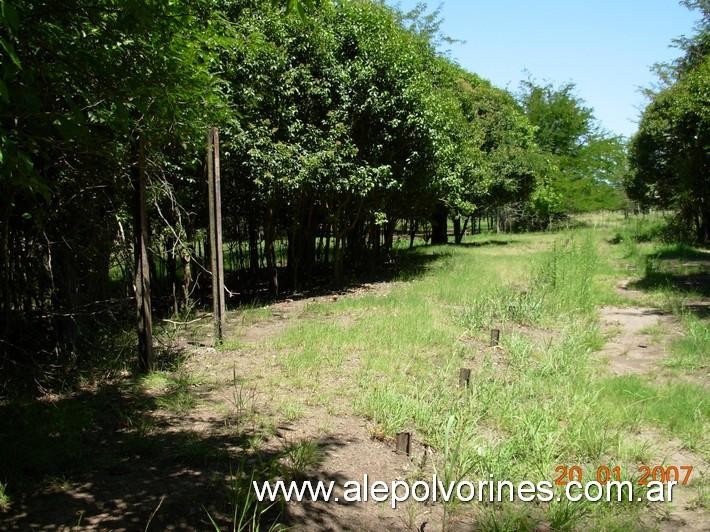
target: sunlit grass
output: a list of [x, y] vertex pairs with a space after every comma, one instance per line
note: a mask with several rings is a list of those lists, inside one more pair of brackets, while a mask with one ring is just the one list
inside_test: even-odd
[[687, 314], [683, 320], [683, 325], [685, 329], [685, 333], [682, 337], [677, 339], [672, 345], [672, 357], [667, 361], [667, 365], [671, 367], [692, 370], [700, 370], [707, 369], [710, 365], [710, 322], [701, 319], [691, 314]]
[[197, 404], [197, 399], [195, 393], [195, 387], [201, 384], [201, 380], [195, 375], [183, 371], [173, 372], [155, 371], [157, 372], [151, 372], [141, 377], [138, 382], [141, 387], [146, 391], [156, 395], [156, 404], [157, 406], [173, 413], [180, 414], [185, 413], [193, 409]]
[[602, 393], [599, 398], [608, 409], [609, 416], [629, 425], [636, 425], [642, 421], [649, 424], [666, 428], [673, 436], [681, 439], [688, 448], [701, 450], [707, 453], [710, 449], [701, 449], [708, 442], [703, 442], [709, 428], [708, 423], [710, 416], [710, 404], [707, 400], [707, 393], [702, 386], [684, 382], [653, 385], [637, 375], [611, 378], [602, 382]]
[[[633, 304], [614, 288], [619, 279], [642, 272], [646, 256], [654, 251], [654, 244], [632, 235], [656, 230], [645, 225], [628, 229], [618, 219], [612, 229], [586, 229], [550, 234], [467, 237], [462, 246], [419, 247], [412, 252], [430, 256], [423, 274], [414, 278], [405, 275], [385, 293], [372, 293], [307, 305], [304, 317], [296, 320], [268, 345], [279, 353], [279, 367], [287, 386], [306, 395], [308, 404], [326, 405], [330, 401], [347, 399], [355, 412], [374, 421], [376, 434], [389, 436], [408, 429], [437, 452], [437, 467], [481, 479], [492, 473], [498, 478], [550, 480], [557, 464], [580, 464], [592, 471], [601, 463], [632, 464], [652, 458], [653, 450], [633, 436], [647, 426], [682, 440], [689, 448], [702, 451], [707, 444], [707, 391], [684, 383], [659, 384], [642, 377], [611, 378], [591, 355], [604, 345], [597, 312], [601, 304]], [[533, 528], [543, 520], [565, 526], [593, 525], [595, 529], [614, 529], [614, 522], [630, 525], [637, 522], [640, 509], [633, 506], [612, 512], [597, 505], [585, 506], [582, 512], [553, 503], [531, 521]], [[690, 319], [684, 322], [693, 333], [675, 345], [675, 363], [692, 370], [702, 367], [706, 328]], [[515, 509], [497, 509], [497, 513], [480, 517], [482, 529], [495, 529], [508, 523], [527, 524]], [[648, 303], [678, 308], [678, 294], [670, 288], [649, 292]], [[458, 387], [458, 369], [472, 368], [470, 387]], [[491, 327], [502, 330], [501, 346], [494, 348], [487, 346]], [[630, 235], [610, 245], [615, 229]], [[303, 413], [283, 408], [284, 417], [296, 419]]]

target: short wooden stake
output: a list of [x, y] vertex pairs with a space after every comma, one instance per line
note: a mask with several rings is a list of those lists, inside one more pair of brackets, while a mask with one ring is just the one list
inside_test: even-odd
[[409, 432], [402, 432], [396, 434], [396, 448], [397, 452], [405, 454], [408, 456], [410, 455], [410, 451], [411, 435]]
[[500, 330], [498, 329], [493, 329], [491, 330], [491, 334], [490, 347], [494, 347], [499, 345], [500, 337]]
[[459, 386], [463, 387], [467, 387], [469, 384], [471, 372], [471, 369], [467, 368], [460, 368], [459, 375]]

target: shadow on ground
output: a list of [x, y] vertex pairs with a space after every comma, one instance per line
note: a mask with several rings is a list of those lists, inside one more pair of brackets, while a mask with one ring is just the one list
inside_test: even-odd
[[477, 248], [481, 247], [498, 246], [503, 246], [511, 244], [518, 243], [518, 240], [506, 240], [488, 239], [490, 240], [471, 242], [464, 242], [457, 244], [452, 244], [458, 247], [464, 247], [462, 248], [470, 247]]
[[644, 277], [637, 281], [628, 284], [629, 288], [645, 291], [664, 289], [670, 289], [687, 295], [690, 300], [683, 308], [703, 318], [710, 317], [710, 304], [707, 300], [710, 296], [710, 253], [680, 246], [679, 247], [663, 251], [647, 258]]
[[[261, 516], [265, 523], [302, 521], [302, 515], [289, 516], [289, 507], [279, 503], [270, 508], [255, 501], [251, 493], [251, 481], [305, 474], [283, 465], [290, 449], [260, 450], [250, 446], [261, 429], [242, 430], [238, 421], [229, 416], [195, 417], [191, 414], [170, 414], [159, 409], [159, 397], [139, 392], [129, 383], [109, 385], [56, 400], [7, 402], [0, 407], [0, 476], [11, 502], [8, 511], [0, 514], [0, 529], [11, 530], [79, 528], [141, 530], [150, 522], [152, 530], [162, 530], [168, 527], [189, 530], [232, 529], [235, 510], [239, 516], [244, 511], [247, 519], [265, 510]], [[314, 442], [323, 456], [341, 444], [337, 439], [325, 437]], [[320, 507], [309, 513], [309, 522], [316, 525], [328, 509]]]
[[671, 288], [681, 292], [697, 294], [706, 297], [710, 297], [710, 273], [700, 272], [695, 273], [679, 274], [653, 271], [648, 273], [641, 279], [629, 284], [629, 288], [644, 290], [650, 290], [666, 288]]
[[[227, 300], [228, 308], [233, 309], [245, 304], [268, 304], [290, 299], [294, 300], [347, 293], [371, 283], [413, 280], [422, 275], [437, 262], [450, 256], [450, 251], [440, 248], [433, 252], [428, 248], [416, 248], [393, 251], [389, 259], [384, 260], [380, 263], [363, 263], [353, 269], [347, 277], [342, 285], [336, 285], [330, 280], [332, 276], [330, 271], [311, 272], [313, 281], [307, 286], [302, 286], [295, 291], [289, 282], [289, 271], [279, 268], [279, 278], [280, 292], [279, 297], [273, 297], [270, 293], [266, 272], [261, 272], [259, 276], [250, 278], [248, 285], [244, 290]], [[240, 272], [227, 273], [227, 286], [244, 286], [244, 279], [240, 278]]]

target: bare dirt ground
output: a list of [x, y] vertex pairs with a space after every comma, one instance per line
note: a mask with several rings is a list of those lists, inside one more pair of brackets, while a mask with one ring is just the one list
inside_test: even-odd
[[659, 341], [651, 337], [650, 330], [656, 329], [671, 330], [677, 326], [674, 318], [657, 309], [645, 307], [602, 307], [601, 312], [602, 324], [605, 330], [616, 335], [607, 342], [599, 354], [608, 360], [610, 370], [614, 375], [647, 374], [658, 370], [662, 362], [667, 356], [667, 346], [669, 339], [666, 335]]
[[[104, 398], [91, 395], [84, 400], [105, 405], [111, 419], [97, 421], [96, 441], [91, 437], [91, 446], [111, 455], [106, 460], [37, 486], [20, 499], [13, 502], [12, 515], [0, 515], [0, 529], [17, 530], [142, 530], [152, 518], [151, 529], [204, 530], [211, 528], [208, 515], [224, 528], [231, 528], [231, 516], [219, 502], [225, 498], [223, 479], [242, 462], [263, 464], [278, 463], [286, 467], [298, 458], [294, 450], [304, 447], [313, 451], [306, 464], [298, 466], [300, 479], [335, 481], [339, 487], [348, 479], [363, 480], [363, 475], [386, 482], [412, 477], [420, 468], [411, 457], [396, 453], [394, 441], [377, 438], [365, 419], [344, 413], [345, 407], [332, 411], [308, 404], [295, 420], [284, 419], [278, 407], [292, 398], [292, 390], [262, 390], [258, 383], [279, 362], [277, 353], [263, 348], [262, 342], [279, 334], [297, 318], [302, 318], [308, 304], [370, 294], [384, 294], [391, 289], [391, 282], [360, 286], [340, 294], [280, 301], [267, 308], [272, 316], [246, 325], [235, 319], [226, 326], [239, 329], [239, 349], [218, 350], [204, 346], [192, 346], [193, 355], [186, 361], [186, 372], [200, 375], [204, 382], [193, 385], [197, 404], [186, 413], [172, 413], [152, 404], [142, 420], [113, 419], [122, 416], [133, 393], [117, 388]], [[415, 530], [438, 519], [421, 508], [392, 510], [387, 504], [368, 501], [360, 504], [293, 503], [285, 505], [278, 520], [294, 530]], [[139, 435], [146, 445], [134, 448], [136, 441], [128, 441], [128, 433], [143, 420], [151, 427]], [[421, 457], [427, 451], [414, 441], [412, 455]], [[149, 394], [141, 400], [154, 402], [156, 398]], [[298, 404], [308, 403], [307, 398], [299, 397]], [[263, 425], [266, 419], [275, 420], [273, 425]], [[84, 402], [82, 396], [70, 400]], [[342, 497], [342, 487], [335, 494]]]
[[[304, 443], [312, 444], [317, 450], [317, 462], [309, 468], [305, 478], [313, 480], [336, 481], [335, 495], [342, 499], [343, 484], [348, 480], [363, 481], [365, 475], [372, 481], [379, 480], [388, 482], [410, 478], [421, 470], [421, 462], [427, 450], [413, 440], [411, 457], [395, 452], [395, 441], [380, 438], [365, 419], [345, 413], [351, 409], [351, 404], [332, 404], [328, 409], [308, 403], [308, 397], [298, 397], [296, 403], [306, 406], [295, 420], [281, 420], [271, 435], [266, 436], [260, 452], [276, 455]], [[235, 392], [233, 374], [240, 381], [258, 382], [278, 366], [280, 354], [265, 347], [264, 341], [280, 334], [296, 319], [311, 319], [307, 311], [310, 304], [337, 300], [342, 297], [360, 297], [364, 295], [387, 295], [394, 283], [374, 283], [362, 285], [341, 293], [300, 299], [287, 299], [268, 306], [271, 316], [245, 326], [236, 320], [227, 323], [227, 329], [239, 335], [239, 349], [218, 350], [201, 347], [200, 354], [187, 362], [190, 371], [196, 371], [215, 384], [203, 404], [225, 404]], [[396, 512], [388, 504], [368, 501], [362, 503], [336, 504], [321, 502], [288, 503], [279, 519], [293, 530], [419, 530], [441, 519], [422, 506], [401, 504]], [[280, 414], [275, 406], [290, 402], [294, 391], [270, 386], [267, 393], [257, 385], [252, 388], [237, 391], [248, 396], [249, 409], [278, 418]], [[356, 316], [340, 315], [337, 319], [341, 321], [356, 320]]]
[[[603, 330], [610, 337], [598, 355], [608, 363], [608, 370], [616, 376], [633, 375], [644, 376], [655, 380], [680, 378], [669, 374], [663, 363], [670, 354], [670, 345], [674, 337], [681, 335], [677, 318], [656, 308], [641, 306], [613, 307], [602, 307], [600, 312]], [[649, 446], [654, 456], [651, 464], [678, 465], [691, 465], [694, 469], [695, 481], [686, 486], [676, 485], [672, 506], [666, 506], [659, 517], [661, 530], [670, 532], [675, 530], [702, 531], [710, 530], [710, 512], [696, 507], [694, 503], [697, 496], [697, 482], [708, 472], [708, 464], [700, 455], [685, 448], [679, 439], [671, 439], [659, 431], [647, 429], [637, 436]], [[626, 280], [617, 286], [617, 291], [633, 301], [641, 298], [642, 292], [629, 288], [630, 281]], [[680, 377], [686, 381], [707, 384], [703, 378], [693, 375]], [[693, 305], [707, 305], [707, 301], [694, 301]]]

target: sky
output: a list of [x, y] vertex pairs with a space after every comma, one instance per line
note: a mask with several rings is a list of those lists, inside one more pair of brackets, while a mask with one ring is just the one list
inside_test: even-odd
[[[651, 86], [657, 78], [649, 69], [656, 62], [670, 61], [680, 55], [680, 51], [670, 47], [673, 39], [683, 35], [691, 35], [698, 15], [679, 4], [677, 0], [444, 0], [441, 4], [442, 34], [465, 42], [444, 45], [450, 56], [462, 66], [499, 86], [515, 92], [521, 80], [530, 76], [539, 82], [552, 82], [555, 86], [568, 82], [576, 83], [577, 95], [592, 107], [601, 126], [612, 133], [630, 136], [636, 131], [638, 118], [647, 101], [638, 88]], [[389, 4], [398, 6], [405, 12], [415, 7], [420, 0], [390, 0]], [[430, 12], [439, 5], [438, 0], [427, 1]]]

